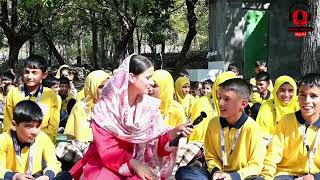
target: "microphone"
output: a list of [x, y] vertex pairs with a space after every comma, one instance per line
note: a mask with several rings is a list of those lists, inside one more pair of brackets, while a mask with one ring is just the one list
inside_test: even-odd
[[[207, 115], [203, 110], [198, 117], [193, 121], [192, 125], [190, 125], [187, 127], [194, 128], [194, 126], [199, 124], [203, 119], [204, 118], [208, 117], [207, 116]], [[182, 132], [181, 134], [179, 134], [176, 138], [171, 141], [170, 140], [169, 147], [175, 146], [178, 146], [179, 142], [179, 139], [183, 137], [183, 136]]]

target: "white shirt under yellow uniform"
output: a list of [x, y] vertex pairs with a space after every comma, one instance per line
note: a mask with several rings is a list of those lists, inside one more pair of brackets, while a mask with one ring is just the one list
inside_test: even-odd
[[[241, 178], [242, 179], [252, 175], [260, 175], [263, 167], [263, 162], [265, 155], [266, 151], [266, 147], [261, 143], [263, 140], [262, 134], [259, 127], [253, 119], [243, 112], [241, 116], [235, 125], [231, 126], [227, 123], [226, 119], [220, 117], [216, 117], [210, 121], [207, 131], [204, 146], [206, 163], [207, 161], [208, 170], [212, 176], [215, 172], [220, 171], [230, 173], [231, 177], [237, 179]], [[224, 135], [224, 143], [226, 158], [223, 158], [222, 153], [222, 131]], [[235, 144], [233, 151], [231, 153], [232, 145]], [[238, 139], [239, 140], [235, 140], [237, 135], [235, 134], [239, 134]]]
[[[22, 147], [21, 151], [21, 155], [22, 163], [20, 163], [16, 154], [12, 137], [11, 133], [16, 133], [12, 131], [8, 131], [0, 134], [0, 178], [6, 179], [5, 178], [9, 179], [16, 173], [27, 173], [29, 166], [29, 160], [30, 146], [26, 146]], [[41, 132], [37, 135], [32, 150], [33, 150], [32, 155], [33, 160], [31, 174], [34, 174], [43, 170], [43, 173], [44, 174], [50, 176], [48, 177], [57, 175], [57, 173], [61, 171], [61, 163], [57, 159], [55, 155], [55, 147], [49, 137], [45, 133]], [[46, 163], [47, 166], [44, 170], [42, 166], [43, 159]]]
[[[11, 129], [13, 117], [13, 110], [17, 103], [23, 100], [31, 100], [35, 102], [39, 105], [42, 110], [44, 116], [42, 122], [41, 126], [41, 130], [47, 134], [53, 142], [57, 133], [60, 120], [60, 112], [59, 112], [57, 96], [52, 89], [44, 87], [40, 87], [38, 91], [34, 95], [30, 96], [26, 89], [23, 85], [22, 87], [11, 89], [8, 94], [6, 98], [6, 103], [4, 109], [4, 131], [8, 131]], [[40, 92], [40, 99], [37, 97]]]
[[[302, 116], [301, 111], [297, 111], [297, 112], [285, 115], [279, 122], [277, 126], [276, 133], [273, 138], [268, 148], [268, 151], [264, 163], [264, 168], [262, 174], [265, 179], [274, 179], [274, 177], [281, 175], [285, 175], [302, 176], [308, 174], [309, 170], [308, 154], [307, 149], [304, 143], [301, 128], [301, 126], [305, 126], [306, 122]], [[305, 129], [307, 142], [311, 145], [309, 147], [310, 151], [314, 151], [314, 146], [317, 133], [320, 127], [320, 120], [318, 120], [313, 124]], [[319, 150], [320, 146], [318, 143], [317, 149], [314, 160], [309, 162], [311, 162], [310, 173], [315, 174], [320, 172], [320, 152]]]

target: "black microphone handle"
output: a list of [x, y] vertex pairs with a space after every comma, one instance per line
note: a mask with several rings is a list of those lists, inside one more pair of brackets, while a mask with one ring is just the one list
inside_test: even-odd
[[169, 142], [169, 147], [176, 146], [178, 146], [180, 138], [184, 137], [183, 136], [182, 132], [181, 134], [179, 134], [176, 138]]
[[[176, 146], [178, 146], [179, 142], [179, 141], [183, 136], [183, 135], [181, 132], [176, 138], [169, 142], [169, 147]], [[194, 128], [192, 127], [194, 126], [190, 125], [187, 127]]]

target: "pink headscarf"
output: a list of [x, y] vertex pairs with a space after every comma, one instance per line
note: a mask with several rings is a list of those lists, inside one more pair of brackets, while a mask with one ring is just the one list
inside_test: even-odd
[[115, 74], [108, 82], [108, 84], [104, 87], [101, 100], [94, 106], [93, 115], [94, 121], [101, 127], [118, 138], [134, 144], [133, 158], [139, 160], [147, 165], [157, 172], [154, 172], [163, 177], [165, 177], [172, 172], [173, 164], [175, 160], [175, 152], [171, 153], [170, 157], [162, 158], [157, 157], [158, 138], [169, 130], [165, 125], [159, 109], [160, 104], [160, 100], [146, 95], [139, 95], [135, 105], [136, 109], [132, 112], [128, 102], [129, 65], [132, 54], [123, 61]]
[[140, 95], [136, 100], [136, 107], [135, 112], [130, 112], [130, 107], [128, 101], [129, 66], [132, 55], [130, 55], [122, 62], [115, 75], [110, 79], [108, 83], [104, 88], [102, 94], [102, 99], [94, 106], [93, 116], [94, 120], [98, 125], [118, 138], [131, 143], [144, 143], [156, 138], [166, 132], [166, 128], [159, 109], [160, 104], [160, 100], [146, 95]]

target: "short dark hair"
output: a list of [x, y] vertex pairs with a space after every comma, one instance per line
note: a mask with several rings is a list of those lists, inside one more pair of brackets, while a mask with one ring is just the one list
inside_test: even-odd
[[213, 85], [213, 81], [209, 79], [208, 79], [204, 81], [203, 81], [202, 85], [205, 86], [203, 85], [208, 85], [212, 86]]
[[36, 121], [40, 123], [41, 123], [43, 118], [43, 114], [41, 109], [38, 105], [38, 104], [32, 101], [28, 100], [22, 100], [24, 101], [20, 101], [15, 107], [13, 113], [13, 120], [18, 124], [24, 122], [29, 122]]
[[260, 66], [266, 66], [266, 61], [260, 60], [259, 60], [255, 62], [255, 66], [256, 68]]
[[62, 77], [59, 79], [60, 83], [61, 84], [65, 84], [70, 85], [70, 80], [66, 77]]
[[320, 74], [318, 73], [311, 73], [304, 75], [300, 81], [299, 79], [298, 85], [299, 89], [301, 86], [306, 86], [312, 88], [320, 88]]
[[48, 66], [46, 61], [42, 56], [36, 55], [32, 55], [30, 56], [25, 60], [24, 64], [24, 68], [37, 69], [39, 69], [43, 71], [41, 72], [46, 72], [47, 70], [47, 66]]
[[249, 100], [250, 98], [251, 93], [251, 89], [249, 83], [248, 83], [244, 80], [240, 78], [234, 78], [225, 81], [218, 86], [224, 90], [228, 91], [232, 91], [239, 95], [241, 98]]
[[181, 70], [178, 75], [179, 75], [179, 77], [189, 76], [189, 75], [188, 71], [185, 70]]
[[235, 70], [240, 71], [240, 69], [238, 65], [234, 63], [230, 63], [228, 66], [227, 71], [232, 71], [232, 69], [237, 69]]
[[6, 81], [10, 80], [11, 81], [13, 82], [15, 78], [15, 76], [9, 71], [2, 73], [1, 76], [1, 81], [5, 80]]
[[129, 72], [135, 74], [133, 75], [138, 75], [142, 73], [149, 68], [153, 66], [152, 62], [146, 57], [141, 55], [132, 55], [130, 60], [129, 71]]
[[269, 84], [270, 78], [270, 76], [268, 72], [259, 72], [256, 76], [256, 78], [255, 76], [256, 81], [267, 81]]
[[50, 88], [55, 85], [58, 85], [59, 83], [59, 79], [57, 79], [54, 75], [50, 74], [52, 75], [46, 76], [48, 77], [44, 79], [42, 83], [43, 86], [46, 87]]
[[201, 82], [195, 81], [191, 81], [190, 84], [190, 88], [193, 89], [197, 89], [199, 85]]

